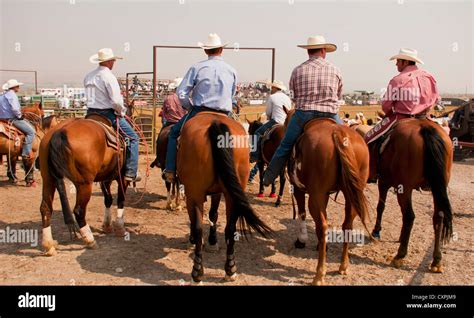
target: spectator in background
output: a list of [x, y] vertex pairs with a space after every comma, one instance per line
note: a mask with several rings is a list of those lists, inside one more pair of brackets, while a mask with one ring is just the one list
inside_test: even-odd
[[168, 87], [171, 92], [165, 98], [162, 109], [163, 127], [176, 123], [186, 114], [186, 110], [182, 107], [179, 99], [176, 93], [176, 89], [180, 84], [183, 79], [181, 78], [175, 78], [172, 83]]

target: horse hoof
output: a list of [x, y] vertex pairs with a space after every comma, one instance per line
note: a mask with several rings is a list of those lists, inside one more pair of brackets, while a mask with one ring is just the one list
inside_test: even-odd
[[18, 180], [17, 179], [9, 178], [8, 181], [9, 183], [16, 184], [18, 183]]
[[180, 204], [179, 206], [176, 207], [176, 211], [177, 211], [181, 212], [183, 208]]
[[226, 274], [224, 278], [225, 281], [228, 282], [232, 282], [236, 281], [237, 277], [237, 273], [233, 273], [232, 275], [228, 275]]
[[322, 278], [314, 278], [314, 279], [312, 283], [313, 286], [321, 286], [325, 285], [324, 279]]
[[86, 242], [86, 247], [89, 249], [96, 250], [100, 247], [99, 246], [95, 240], [91, 242]]
[[430, 271], [433, 273], [443, 273], [444, 271], [443, 267], [441, 266], [443, 265], [435, 265], [430, 267]]
[[340, 275], [348, 275], [348, 271], [349, 270], [340, 268], [338, 272], [339, 272]]
[[112, 225], [108, 224], [102, 224], [102, 229], [103, 233], [108, 234], [112, 233], [113, 232], [113, 228]]
[[55, 247], [50, 247], [49, 249], [44, 252], [44, 255], [49, 257], [57, 255], [57, 251]]
[[403, 265], [403, 259], [399, 258], [394, 258], [391, 263], [392, 265], [393, 266], [398, 269]]
[[36, 188], [36, 182], [34, 181], [30, 182], [28, 182], [26, 183], [26, 187]]
[[262, 193], [260, 193], [256, 196], [259, 198], [263, 198], [264, 196], [264, 194]]
[[272, 193], [268, 196], [271, 198], [275, 198], [278, 196], [274, 193]]
[[202, 282], [203, 272], [203, 270], [200, 270], [200, 271], [194, 268], [193, 269], [191, 274], [193, 281], [193, 282], [198, 283]]
[[376, 230], [372, 231], [372, 235], [374, 238], [379, 239], [381, 238], [380, 231], [374, 231]]
[[306, 244], [303, 242], [299, 241], [299, 239], [297, 239], [294, 244], [295, 248], [300, 249], [306, 248], [305, 247]]
[[204, 245], [204, 248], [206, 252], [211, 253], [215, 253], [219, 251], [219, 248], [217, 243], [216, 243], [212, 245], [208, 243]]

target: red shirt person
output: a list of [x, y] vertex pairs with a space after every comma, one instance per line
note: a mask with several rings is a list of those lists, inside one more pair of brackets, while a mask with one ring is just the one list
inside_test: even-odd
[[[163, 104], [162, 111], [162, 116], [164, 120], [164, 125], [168, 125], [173, 124], [177, 122], [186, 114], [186, 110], [182, 107], [177, 94], [173, 91], [172, 93], [166, 96]], [[176, 78], [169, 86], [170, 89], [174, 90], [178, 87], [182, 80], [182, 78]]]

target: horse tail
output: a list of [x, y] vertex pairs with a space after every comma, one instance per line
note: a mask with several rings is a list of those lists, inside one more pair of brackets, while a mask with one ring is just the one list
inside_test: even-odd
[[63, 129], [54, 132], [49, 142], [48, 159], [48, 169], [51, 176], [55, 179], [56, 185], [60, 198], [63, 213], [65, 221], [73, 217], [72, 211], [70, 207], [66, 192], [64, 178], [68, 176], [69, 174], [66, 167], [70, 157], [71, 151], [67, 136]]
[[347, 144], [349, 139], [349, 137], [340, 129], [336, 129], [333, 134], [333, 138], [336, 150], [339, 157], [341, 169], [341, 189], [345, 195], [345, 199], [349, 202], [356, 212], [368, 233], [370, 233], [367, 228], [365, 221], [369, 217], [367, 200], [364, 194], [364, 190], [366, 182], [359, 172], [355, 153], [353, 147]]
[[231, 222], [239, 221], [241, 230], [244, 236], [246, 235], [245, 231], [253, 229], [265, 237], [272, 231], [269, 226], [264, 223], [256, 214], [251, 206], [237, 177], [234, 164], [233, 152], [228, 148], [218, 146], [218, 135], [230, 135], [229, 127], [225, 124], [214, 121], [211, 125], [208, 132], [211, 143], [212, 153], [214, 163], [214, 167], [216, 172], [230, 196], [233, 204], [230, 219]]
[[447, 192], [447, 187], [448, 183], [446, 170], [447, 164], [447, 150], [444, 141], [434, 127], [430, 126], [424, 126], [419, 130], [424, 142], [424, 169], [423, 173], [432, 191], [435, 203], [439, 210], [443, 212], [443, 228], [441, 236], [442, 243], [450, 240], [453, 231], [452, 224], [453, 215]]

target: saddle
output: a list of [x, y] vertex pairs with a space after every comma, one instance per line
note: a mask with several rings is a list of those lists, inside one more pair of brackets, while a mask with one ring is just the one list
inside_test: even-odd
[[261, 139], [261, 143], [262, 145], [268, 140], [271, 138], [272, 134], [278, 127], [282, 127], [284, 125], [278, 124], [276, 124], [271, 127], [271, 128], [266, 131], [265, 132]]
[[4, 135], [6, 137], [10, 140], [20, 140], [18, 139], [24, 136], [24, 135], [22, 131], [21, 131], [11, 124], [9, 119], [0, 119], [0, 134]]
[[96, 113], [91, 113], [87, 115], [86, 114], [85, 119], [92, 120], [97, 123], [102, 127], [106, 137], [106, 145], [116, 150], [125, 150], [126, 144], [123, 137], [119, 133], [119, 138], [117, 138], [116, 133], [112, 126], [112, 122], [106, 117], [100, 114]]
[[396, 120], [386, 131], [380, 134], [378, 144], [379, 142], [379, 154], [382, 154], [383, 152], [386, 148], [391, 138], [391, 135], [396, 127], [402, 122], [410, 121], [415, 120], [425, 119], [428, 118], [424, 115], [420, 116], [400, 117], [399, 116]]

